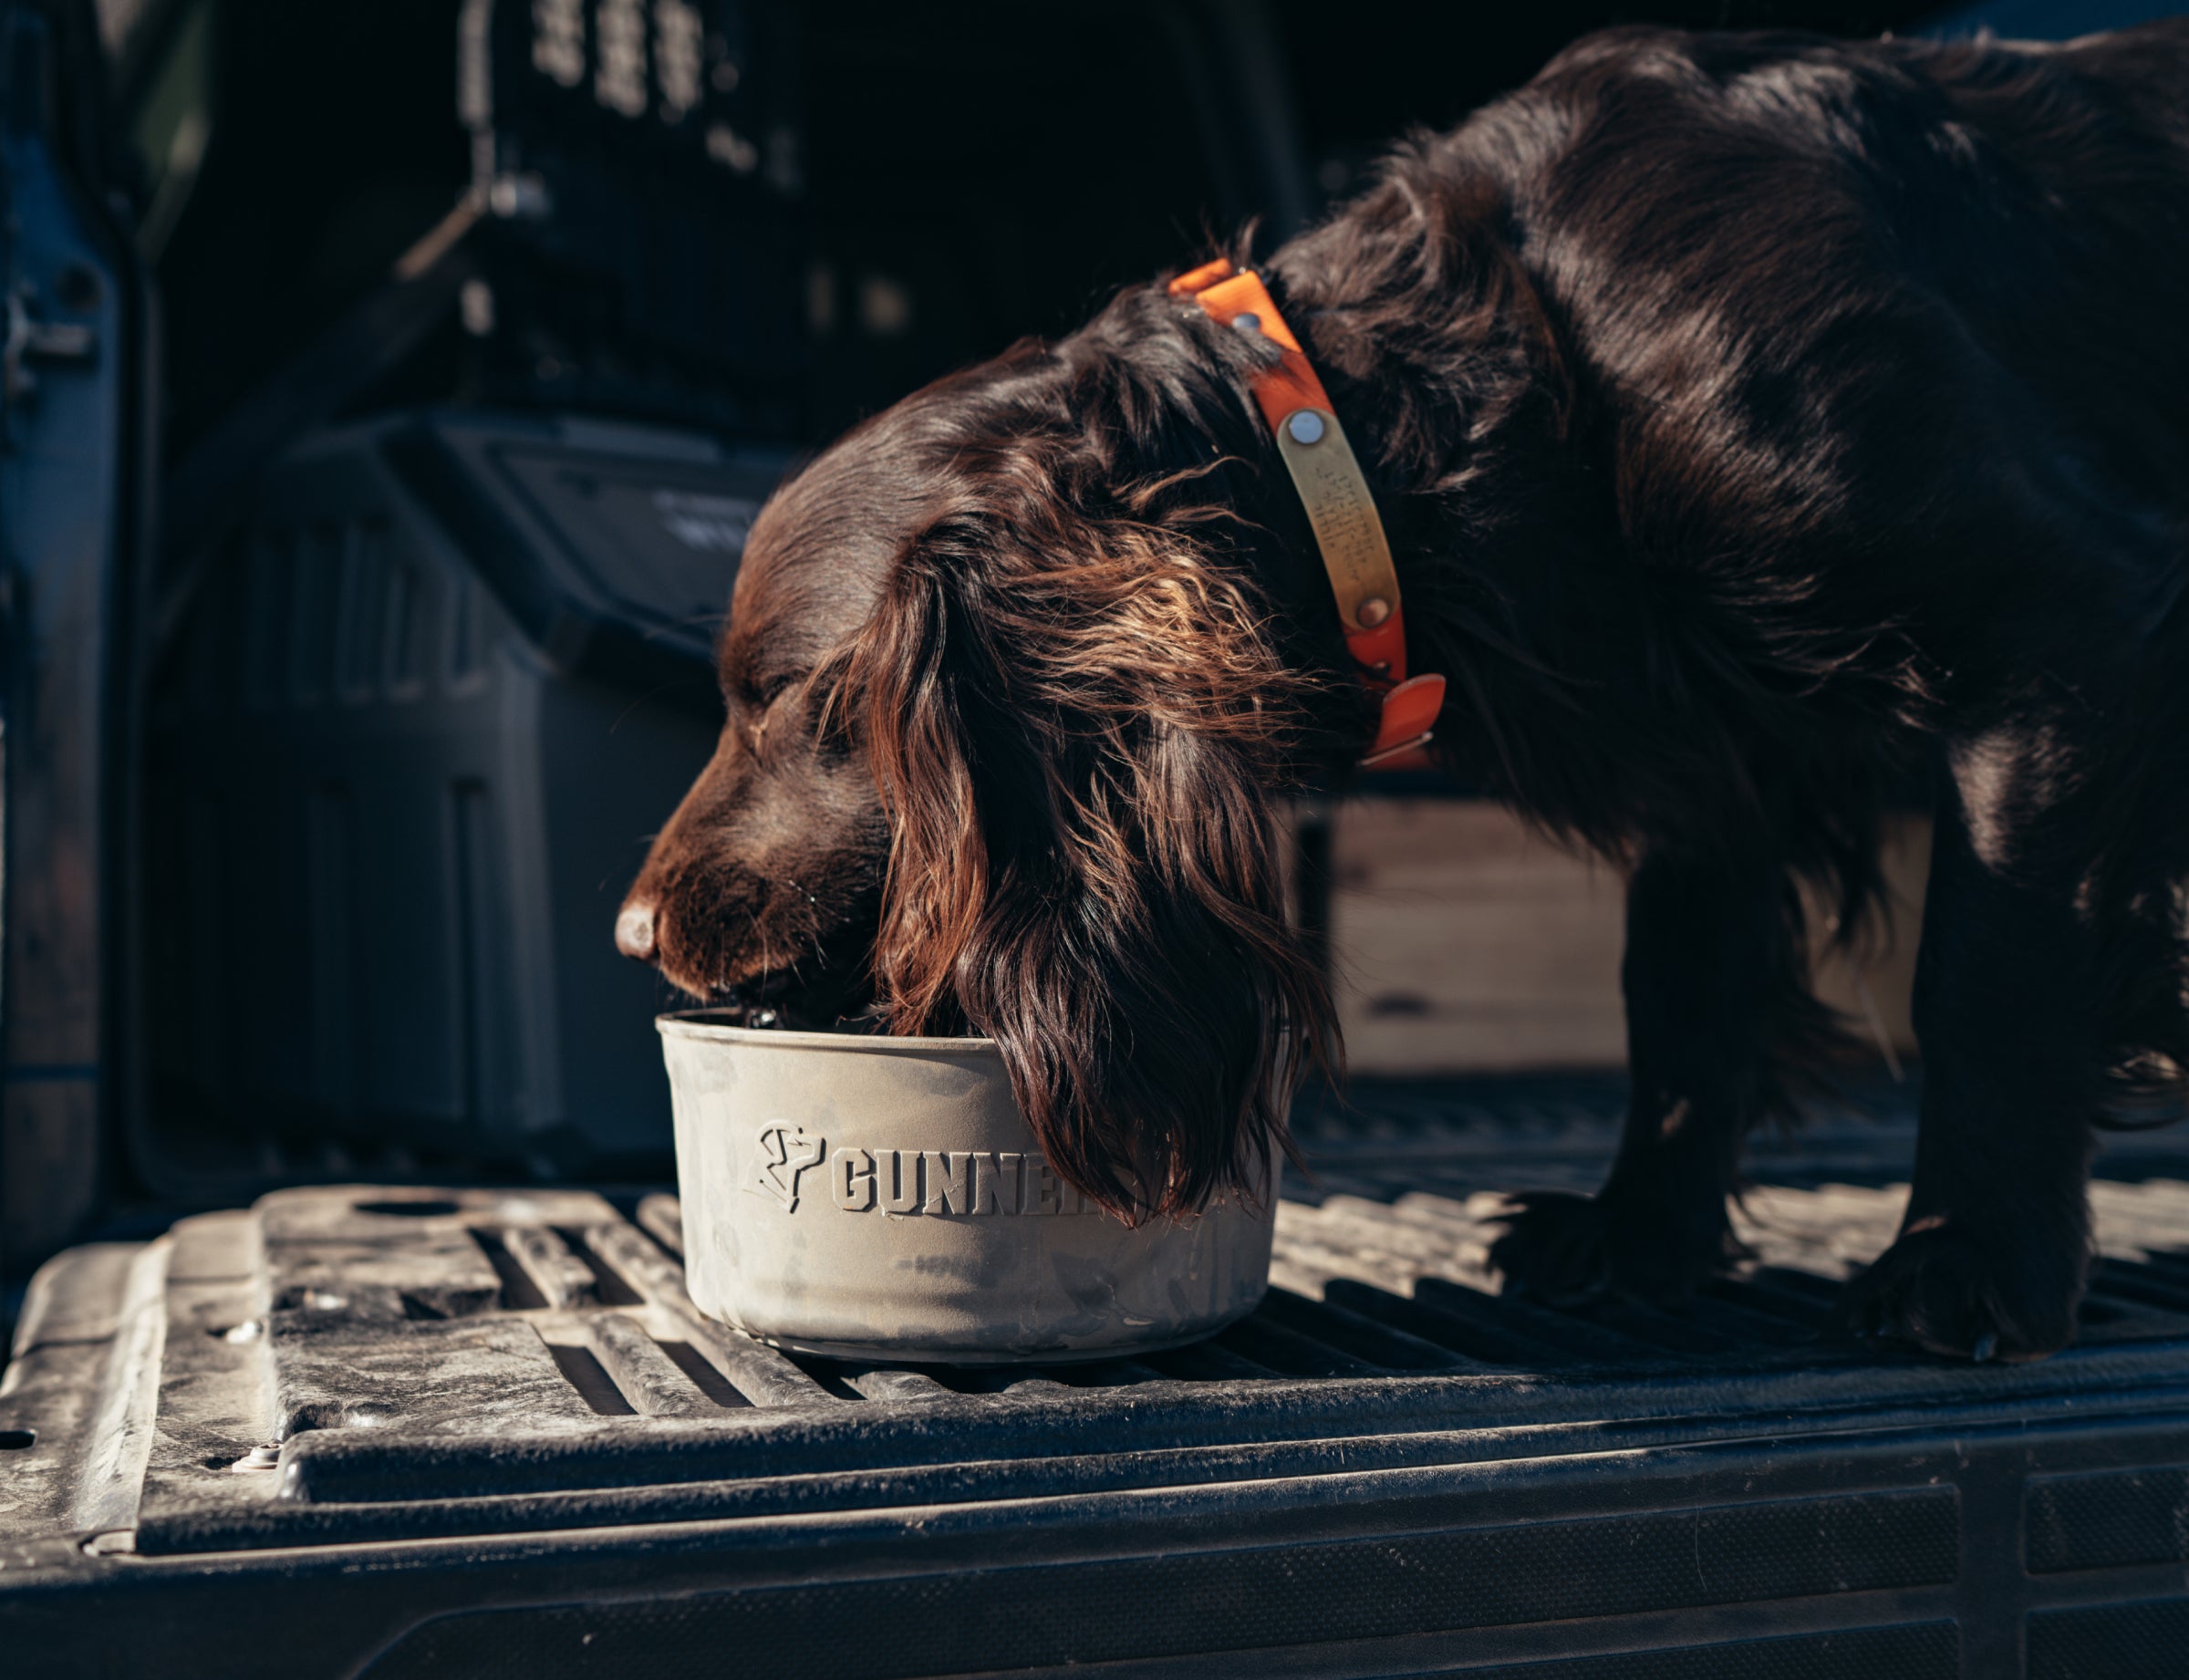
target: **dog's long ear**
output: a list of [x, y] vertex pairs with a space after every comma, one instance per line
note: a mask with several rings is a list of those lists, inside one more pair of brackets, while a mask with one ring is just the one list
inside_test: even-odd
[[1265, 607], [1219, 563], [1221, 516], [1204, 510], [1157, 515], [1130, 501], [1104, 517], [1075, 512], [1029, 479], [1026, 494], [982, 494], [978, 509], [938, 520], [901, 557], [849, 672], [894, 836], [876, 974], [897, 1032], [933, 1032], [967, 1022], [999, 1042], [1019, 1099], [1057, 1171], [1105, 1208], [1130, 1219], [1196, 1209], [1227, 1186], [1255, 1193], [1273, 1149], [1290, 1149], [1284, 1115], [1302, 1073], [1336, 1059], [1335, 1021], [1323, 981], [1286, 924], [1276, 824], [1297, 746], [1304, 690], [1277, 655]]

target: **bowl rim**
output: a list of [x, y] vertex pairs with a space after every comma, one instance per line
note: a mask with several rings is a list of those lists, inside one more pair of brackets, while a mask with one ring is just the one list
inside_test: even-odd
[[654, 1018], [659, 1035], [738, 1043], [762, 1043], [786, 1048], [825, 1049], [860, 1053], [901, 1054], [971, 1054], [1001, 1056], [996, 1042], [987, 1037], [937, 1037], [838, 1032], [739, 1026], [719, 1018], [739, 1012], [726, 1008], [702, 1008], [662, 1012]]

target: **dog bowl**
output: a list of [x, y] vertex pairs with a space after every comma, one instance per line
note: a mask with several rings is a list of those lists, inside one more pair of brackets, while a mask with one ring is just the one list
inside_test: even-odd
[[1234, 1196], [1188, 1219], [1130, 1228], [1096, 1209], [1052, 1172], [1017, 1105], [993, 1042], [752, 1029], [702, 1010], [659, 1018], [671, 1085], [690, 1294], [700, 1310], [783, 1349], [864, 1360], [973, 1363], [1093, 1358], [1172, 1346], [1206, 1336], [1252, 1310], [1266, 1290], [1276, 1181], [1252, 1208]]

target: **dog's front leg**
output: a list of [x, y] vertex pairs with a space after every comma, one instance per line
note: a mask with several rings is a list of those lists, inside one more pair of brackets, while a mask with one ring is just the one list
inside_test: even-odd
[[1676, 1298], [1738, 1253], [1726, 1209], [1743, 1136], [1759, 1115], [1773, 1078], [1772, 1052], [1790, 1012], [1810, 1009], [1784, 867], [1767, 856], [1726, 857], [1657, 852], [1645, 857], [1630, 880], [1622, 981], [1626, 1002], [1631, 1088], [1622, 1139], [1613, 1170], [1597, 1198], [1538, 1193], [1521, 1198], [1489, 1258], [1508, 1286], [1551, 1301], [1575, 1301], [1614, 1291], [1659, 1300]]
[[1897, 1241], [1848, 1288], [1841, 1314], [1855, 1331], [1954, 1355], [2038, 1358], [2070, 1340], [2090, 1247], [2086, 1183], [2103, 1063], [2098, 934], [2082, 885], [2093, 854], [2071, 811], [2079, 797], [2044, 761], [2057, 751], [2047, 739], [1996, 736], [1959, 751], [1937, 819], [1916, 975], [1914, 1020], [1924, 1057], [1924, 1082], [1913, 1190]]

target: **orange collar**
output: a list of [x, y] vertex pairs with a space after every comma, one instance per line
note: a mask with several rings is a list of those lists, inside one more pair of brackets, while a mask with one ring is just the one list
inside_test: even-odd
[[1423, 752], [1445, 698], [1445, 678], [1432, 673], [1407, 678], [1403, 616], [1396, 574], [1373, 494], [1323, 386], [1258, 275], [1219, 258], [1173, 279], [1169, 295], [1195, 302], [1218, 324], [1259, 333], [1281, 350], [1280, 362], [1256, 377], [1250, 389], [1274, 434], [1278, 447], [1307, 513], [1337, 601], [1348, 649], [1382, 702], [1381, 722], [1362, 766], [1412, 768], [1427, 764]]

